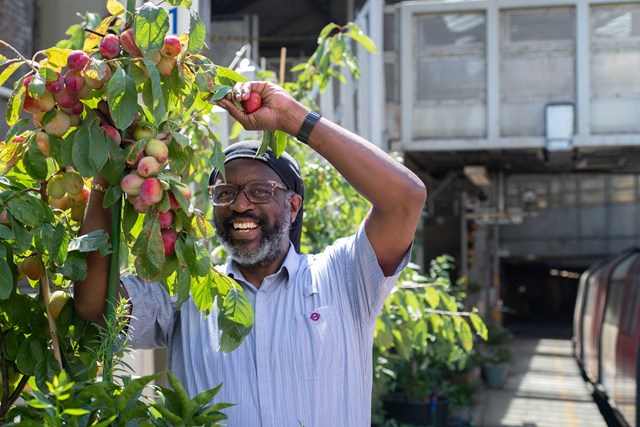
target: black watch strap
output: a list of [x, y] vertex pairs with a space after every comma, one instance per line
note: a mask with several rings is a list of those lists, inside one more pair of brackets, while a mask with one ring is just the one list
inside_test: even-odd
[[307, 144], [310, 134], [316, 124], [322, 116], [320, 114], [313, 111], [309, 111], [296, 137], [300, 142]]

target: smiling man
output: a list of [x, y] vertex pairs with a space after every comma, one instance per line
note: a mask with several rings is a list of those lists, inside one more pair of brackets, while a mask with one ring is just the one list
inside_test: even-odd
[[[192, 396], [223, 383], [217, 400], [236, 403], [227, 411], [229, 427], [342, 426], [370, 426], [373, 334], [377, 317], [402, 268], [408, 263], [411, 244], [426, 198], [425, 186], [414, 174], [371, 143], [310, 111], [277, 85], [263, 82], [251, 82], [237, 85], [232, 92], [238, 102], [248, 99], [251, 92], [259, 93], [263, 105], [250, 115], [238, 109], [230, 98], [218, 103], [247, 129], [282, 130], [306, 143], [334, 166], [351, 185], [371, 203], [371, 209], [354, 236], [345, 236], [317, 255], [298, 254], [302, 226], [304, 192], [298, 164], [286, 153], [278, 158], [270, 151], [257, 156], [258, 143], [250, 140], [226, 148], [225, 177], [216, 170], [211, 173], [208, 190], [214, 209], [214, 223], [219, 238], [231, 257], [224, 270], [243, 287], [256, 315], [253, 329], [235, 352], [217, 353], [219, 335], [216, 310], [206, 319], [189, 300], [179, 310], [160, 286], [152, 286], [133, 276], [122, 277], [121, 296], [129, 299], [133, 316], [130, 325], [133, 346], [142, 348], [169, 347], [170, 367]], [[96, 253], [88, 256], [88, 279], [75, 285], [75, 302], [79, 313], [92, 320], [100, 320], [105, 307], [107, 259]], [[102, 193], [94, 191], [91, 195], [82, 232], [109, 228], [109, 214], [102, 209]]]

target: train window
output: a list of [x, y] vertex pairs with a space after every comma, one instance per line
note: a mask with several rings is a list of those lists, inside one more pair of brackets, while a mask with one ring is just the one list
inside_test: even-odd
[[639, 320], [638, 318], [640, 310], [637, 309], [640, 307], [640, 263], [635, 263], [635, 269], [632, 273], [632, 277], [633, 277], [630, 291], [626, 300], [626, 306], [624, 312], [622, 313], [621, 326], [621, 333], [626, 336], [630, 337], [634, 336]]
[[507, 28], [507, 40], [511, 43], [521, 42], [544, 41], [573, 40], [575, 35], [575, 22], [573, 9], [565, 8], [552, 8], [548, 9], [513, 11], [505, 13]]

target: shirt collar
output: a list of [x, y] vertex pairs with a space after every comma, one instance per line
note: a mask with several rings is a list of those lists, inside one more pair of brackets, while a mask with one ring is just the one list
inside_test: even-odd
[[[279, 270], [274, 274], [266, 277], [280, 276], [281, 275], [288, 274], [289, 279], [296, 276], [300, 266], [302, 256], [296, 252], [292, 243], [290, 241], [289, 249], [284, 261]], [[235, 280], [241, 280], [244, 282], [248, 283], [231, 258], [227, 263], [225, 269], [225, 274]], [[285, 288], [291, 286], [292, 280], [285, 280]]]

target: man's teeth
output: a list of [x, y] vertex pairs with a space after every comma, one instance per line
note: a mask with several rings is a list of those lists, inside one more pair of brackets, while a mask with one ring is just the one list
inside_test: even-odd
[[243, 223], [234, 223], [233, 225], [234, 229], [239, 230], [248, 230], [257, 228], [258, 226], [256, 223], [252, 222], [248, 222]]

